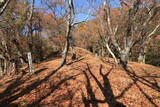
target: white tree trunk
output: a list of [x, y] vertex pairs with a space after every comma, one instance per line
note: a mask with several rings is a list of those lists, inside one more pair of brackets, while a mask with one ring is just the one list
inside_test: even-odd
[[116, 63], [117, 65], [118, 63], [117, 58], [116, 57], [112, 51], [111, 50], [107, 42], [106, 46], [109, 52], [112, 56], [114, 59]]

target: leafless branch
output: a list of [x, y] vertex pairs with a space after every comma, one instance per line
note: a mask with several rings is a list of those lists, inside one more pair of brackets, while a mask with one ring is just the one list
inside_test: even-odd
[[[121, 49], [116, 40], [115, 36], [115, 32], [114, 32], [112, 27], [112, 23], [111, 20], [112, 22], [110, 11], [110, 4], [109, 0], [104, 0], [104, 7], [107, 14], [107, 22], [109, 30], [109, 34], [111, 37], [111, 41], [112, 39], [113, 44], [120, 53]], [[115, 29], [116, 33], [118, 29], [118, 25]]]
[[149, 40], [155, 37], [156, 36], [153, 36], [157, 31], [160, 27], [160, 22], [154, 29], [147, 37]]
[[[0, 15], [2, 15], [5, 10], [6, 9], [8, 5], [11, 0], [7, 0], [5, 4], [3, 5], [1, 10], [0, 11]], [[1, 8], [1, 7], [0, 6], [0, 8]]]
[[87, 16], [85, 17], [83, 21], [75, 22], [71, 25], [74, 26], [75, 26], [82, 23], [85, 23], [88, 19], [91, 13], [91, 11], [89, 11]]

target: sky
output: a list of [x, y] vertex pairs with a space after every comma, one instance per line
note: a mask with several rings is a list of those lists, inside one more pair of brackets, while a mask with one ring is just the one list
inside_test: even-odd
[[41, 5], [40, 1], [41, 2], [40, 0], [35, 0], [35, 5], [36, 7], [40, 7]]
[[[96, 9], [97, 9], [97, 7], [103, 3], [103, 0], [93, 0], [96, 2], [92, 3], [94, 2], [90, 3], [92, 4], [92, 6], [91, 8], [91, 5], [88, 4], [87, 0], [74, 0], [74, 5], [77, 9], [77, 11], [81, 10], [82, 12], [77, 15], [76, 16], [75, 22], [76, 21], [83, 21], [86, 17], [88, 14], [88, 13], [93, 14], [94, 12], [95, 10], [94, 9], [90, 9], [93, 7]], [[119, 0], [111, 0], [111, 4], [113, 8], [115, 8], [119, 5], [119, 1], [118, 3]], [[44, 5], [42, 3], [41, 5], [41, 0], [35, 0], [35, 7], [39, 8], [40, 7]], [[89, 20], [94, 18], [94, 16], [92, 15], [91, 14], [88, 18]]]

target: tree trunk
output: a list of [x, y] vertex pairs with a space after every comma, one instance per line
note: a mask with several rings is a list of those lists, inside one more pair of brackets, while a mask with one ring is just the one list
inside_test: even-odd
[[[68, 55], [69, 47], [70, 46], [69, 40], [66, 41], [66, 45], [65, 45], [65, 48], [63, 52], [62, 60], [63, 60], [61, 66], [63, 66], [66, 63], [66, 60]], [[68, 39], [68, 38], [67, 38]]]
[[147, 50], [147, 46], [142, 46], [140, 49], [139, 57], [138, 58], [138, 62], [143, 63], [145, 63], [146, 54]]
[[0, 77], [3, 77], [3, 73], [2, 64], [0, 64]]
[[3, 77], [4, 69], [4, 58], [0, 53], [0, 77]]
[[115, 55], [110, 48], [107, 42], [106, 45], [106, 46], [109, 52], [112, 56], [114, 59], [116, 63], [117, 65], [118, 63], [117, 59]]
[[3, 70], [4, 74], [7, 74], [7, 60], [5, 58], [4, 63], [4, 72]]
[[126, 68], [128, 63], [129, 56], [129, 52], [127, 51], [122, 51], [120, 55], [120, 65], [121, 63], [123, 67]]
[[76, 52], [74, 46], [74, 41], [72, 35], [69, 39], [70, 45], [71, 45], [72, 53], [72, 58], [71, 56], [72, 60], [74, 60], [78, 57], [76, 57]]
[[74, 47], [72, 45], [72, 60], [74, 60], [78, 57], [76, 57], [76, 53]]

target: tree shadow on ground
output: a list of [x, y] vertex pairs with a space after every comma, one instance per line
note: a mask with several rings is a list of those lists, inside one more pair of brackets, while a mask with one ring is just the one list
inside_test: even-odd
[[[133, 85], [137, 85], [136, 86], [139, 90], [146, 98], [154, 107], [158, 107], [158, 105], [154, 103], [153, 99], [154, 101], [154, 99], [147, 94], [149, 93], [144, 92], [144, 89], [142, 88], [141, 87], [138, 83], [138, 82], [148, 87], [149, 87], [154, 90], [158, 92], [160, 92], [160, 86], [158, 86], [157, 81], [154, 79], [159, 77], [155, 76], [149, 76], [148, 74], [143, 76], [140, 76], [135, 73], [135, 71], [131, 68], [133, 67], [129, 67], [127, 68], [123, 68], [129, 77], [130, 77], [133, 82], [128, 85], [128, 87], [127, 87], [121, 92], [122, 93], [115, 98], [118, 99], [124, 96], [124, 95]], [[153, 82], [152, 82], [146, 79], [147, 78], [151, 78], [155, 81]]]
[[[59, 89], [61, 85], [66, 83], [67, 81], [75, 79], [75, 77], [78, 75], [72, 75], [74, 76], [70, 76], [65, 78], [61, 80], [57, 83], [56, 84], [52, 84], [50, 87], [51, 90], [49, 92], [45, 93], [46, 94], [40, 97], [30, 104], [29, 104], [25, 107], [35, 107], [36, 104], [36, 107], [38, 106], [39, 107], [43, 107], [42, 103], [41, 105], [40, 102], [52, 94], [55, 90]], [[54, 104], [51, 105], [54, 106]]]
[[78, 58], [75, 60], [73, 60], [73, 61], [66, 64], [68, 66], [81, 61], [85, 58], [81, 57], [83, 58]]
[[[135, 84], [140, 91], [153, 106], [157, 107], [159, 106], [154, 103], [153, 98], [152, 98], [146, 93], [145, 93], [143, 89], [138, 83], [141, 83], [157, 91], [158, 92], [160, 92], [160, 88], [158, 85], [157, 81], [152, 82], [146, 79], [148, 77], [152, 77], [156, 78], [158, 77], [152, 75], [148, 75], [140, 76], [135, 73], [133, 69], [125, 69], [125, 70], [127, 74], [133, 81], [132, 83], [128, 84], [128, 86], [117, 96], [114, 95], [109, 78], [108, 77], [112, 71], [115, 67], [114, 64], [110, 70], [109, 68], [107, 73], [103, 73], [103, 67], [101, 64], [98, 72], [102, 79], [101, 82], [91, 70], [91, 66], [87, 63], [85, 63], [86, 68], [85, 70], [80, 70], [77, 66], [74, 68], [80, 71], [83, 71], [83, 75], [85, 76], [85, 80], [86, 84], [85, 85], [86, 91], [89, 97], [87, 97], [83, 94], [86, 92], [82, 92], [85, 90], [81, 90], [81, 94], [83, 103], [86, 107], [90, 107], [91, 104], [94, 107], [99, 107], [99, 104], [107, 104], [111, 107], [125, 107], [127, 106], [122, 103], [117, 101], [118, 99], [122, 98], [129, 89]], [[45, 82], [51, 82], [50, 86], [49, 87], [50, 89], [41, 95], [37, 97], [36, 98], [35, 100], [31, 102], [26, 104], [26, 107], [45, 107], [43, 106], [52, 107], [56, 107], [60, 105], [67, 99], [70, 103], [69, 107], [74, 107], [74, 103], [76, 99], [74, 99], [74, 94], [78, 91], [72, 91], [76, 89], [71, 88], [73, 89], [70, 90], [66, 89], [67, 91], [66, 93], [61, 95], [57, 95], [57, 97], [50, 102], [42, 104], [42, 103], [47, 97], [51, 96], [56, 93], [57, 90], [61, 90], [61, 86], [65, 84], [67, 84], [68, 81], [73, 80], [79, 75], [79, 74], [63, 76], [63, 78], [60, 78], [56, 83], [52, 81], [48, 81], [56, 75], [54, 74], [60, 69], [56, 69], [48, 74], [48, 75], [27, 85], [26, 88], [21, 88], [23, 89], [15, 88], [17, 87], [25, 82], [24, 79], [22, 82], [21, 77], [17, 78], [15, 81], [6, 88], [6, 90], [1, 93], [0, 94], [0, 107], [18, 107], [18, 104], [13, 104], [14, 101], [23, 96], [29, 93], [36, 88], [39, 88], [40, 85]], [[98, 88], [104, 97], [104, 99], [97, 99], [96, 97], [95, 86], [93, 89], [92, 83], [93, 81], [97, 84]], [[48, 68], [44, 69], [37, 70], [37, 74]], [[40, 88], [40, 93], [43, 88]], [[55, 104], [58, 102], [60, 104]], [[62, 101], [57, 101], [57, 100], [61, 100]]]
[[[7, 83], [11, 82], [5, 90], [1, 93], [0, 94], [0, 104], [1, 106], [1, 101], [6, 98], [7, 98], [14, 93], [15, 93], [21, 89], [17, 88], [19, 86], [25, 82], [25, 81], [22, 80], [23, 76], [24, 76], [26, 75], [22, 75], [20, 76], [14, 80], [13, 79], [6, 82]], [[7, 100], [6, 99], [6, 101], [7, 101]]]
[[37, 75], [42, 72], [48, 69], [49, 68], [43, 68], [39, 70], [38, 70], [35, 72], [33, 73]]
[[[36, 89], [35, 95], [36, 93], [36, 96], [38, 92], [40, 94], [42, 93], [38, 90], [45, 90], [45, 94], [44, 92], [42, 96], [41, 95], [37, 97], [36, 98], [34, 101], [30, 102], [26, 102], [26, 107], [42, 107], [47, 105], [45, 104], [40, 103], [49, 96], [56, 91], [60, 89], [60, 88], [63, 84], [67, 84], [67, 81], [72, 80], [74, 80], [76, 76], [80, 75], [79, 74], [71, 75], [72, 76], [67, 75], [66, 77], [60, 78], [59, 77], [55, 75], [63, 66], [60, 66], [56, 69], [52, 71], [46, 76], [40, 79], [34, 81], [28, 82], [30, 83], [26, 85], [28, 86], [18, 88], [26, 82], [27, 82], [29, 81], [26, 81], [31, 79], [29, 78], [25, 80], [22, 80], [22, 77], [20, 77], [15, 80], [1, 93], [0, 94], [0, 107], [6, 107], [19, 106], [19, 104], [12, 103], [15, 101], [21, 97], [22, 97], [30, 93], [31, 93], [32, 90]], [[40, 85], [46, 82], [49, 83], [49, 89], [47, 89], [47, 91], [44, 89], [38, 89]], [[38, 75], [40, 73], [44, 71], [49, 68], [42, 68], [42, 69], [35, 71], [34, 75], [35, 74]], [[49, 81], [53, 76], [59, 78], [59, 81], [57, 82]], [[68, 92], [68, 94], [72, 94], [65, 97], [70, 97], [70, 101], [71, 101], [70, 105], [72, 105], [72, 99], [74, 95], [70, 92]], [[72, 64], [80, 61], [84, 59], [82, 58], [81, 58], [69, 64], [70, 65]], [[54, 102], [50, 102], [52, 103], [48, 104], [52, 106], [57, 105]], [[32, 75], [28, 75], [31, 77], [32, 77]], [[58, 74], [60, 74], [59, 72]]]
[[[12, 104], [13, 106], [12, 102], [25, 95], [29, 93], [34, 89], [38, 87], [40, 85], [45, 82], [52, 76], [61, 68], [59, 66], [59, 68], [55, 70], [50, 72], [46, 77], [40, 80], [38, 80], [30, 84], [26, 87], [24, 88], [16, 88], [18, 87], [22, 84], [26, 82], [26, 79], [25, 81], [21, 80], [23, 78], [21, 77], [17, 78], [14, 82], [9, 85], [1, 94], [0, 92], [1, 97], [0, 98], [0, 107], [2, 106], [3, 107], [10, 107]], [[66, 80], [71, 78], [71, 77], [63, 80], [58, 84], [57, 84], [57, 88], [59, 84], [61, 84]], [[37, 71], [37, 73], [39, 73], [45, 70], [46, 68], [44, 69], [39, 70], [41, 71]], [[56, 86], [54, 87], [55, 89], [56, 87]]]
[[102, 71], [103, 66], [101, 64], [100, 67], [99, 72], [103, 79], [103, 84], [101, 84], [101, 83], [96, 76], [92, 73], [90, 68], [89, 65], [88, 63], [87, 65], [87, 69], [89, 72], [89, 73], [96, 83], [98, 87], [101, 91], [103, 95], [106, 98], [103, 100], [96, 99], [96, 96], [91, 85], [91, 81], [89, 77], [85, 71], [83, 72], [85, 76], [87, 84], [86, 82], [86, 88], [87, 92], [90, 97], [90, 99], [87, 99], [82, 92], [82, 99], [85, 106], [85, 107], [89, 107], [90, 105], [90, 104], [94, 107], [99, 107], [98, 104], [100, 103], [104, 103], [108, 104], [109, 107], [127, 107], [124, 104], [117, 101], [116, 100], [115, 95], [114, 97], [113, 91], [111, 87], [110, 82], [108, 78], [108, 76], [112, 70], [114, 68], [112, 68], [107, 72], [109, 73], [103, 74]]

